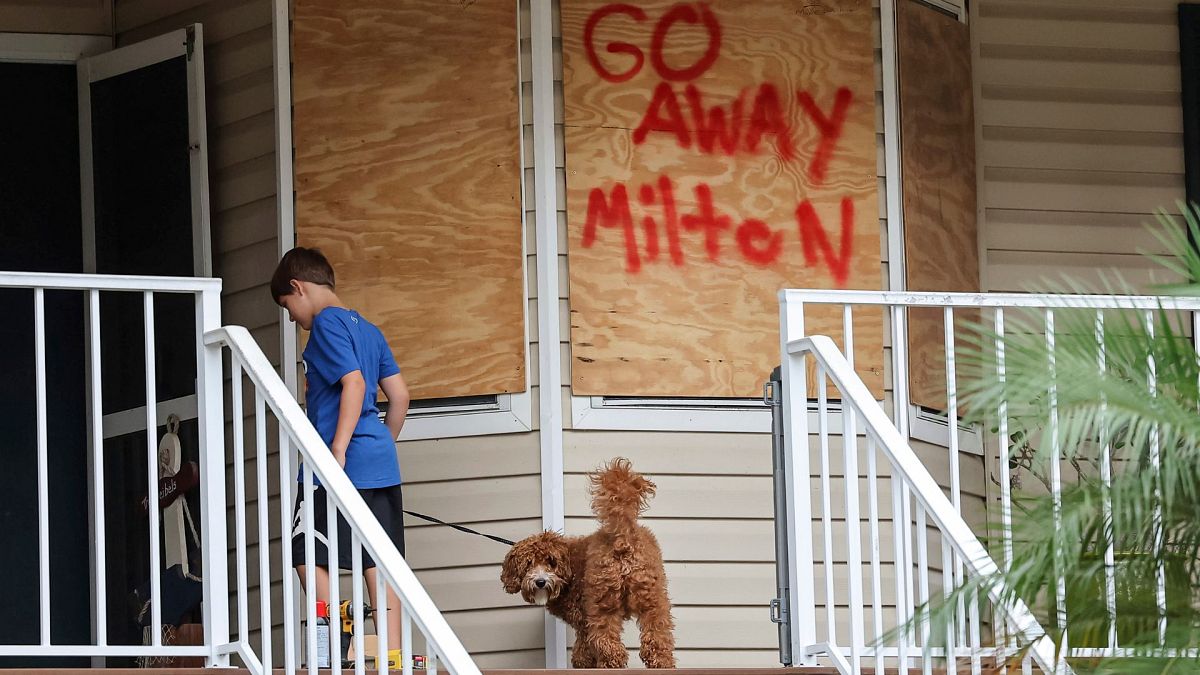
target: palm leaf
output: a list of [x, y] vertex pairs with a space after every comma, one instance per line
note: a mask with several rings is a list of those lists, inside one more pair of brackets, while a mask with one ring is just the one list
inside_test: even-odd
[[[1051, 494], [1017, 494], [1013, 498], [1024, 514], [1012, 525], [1013, 568], [990, 578], [973, 578], [949, 597], [930, 602], [903, 630], [913, 633], [923, 621], [931, 622], [932, 647], [939, 647], [959, 605], [1002, 585], [1002, 602], [1024, 600], [1059, 643], [1065, 632], [1068, 644], [1107, 645], [1110, 628], [1107, 589], [1112, 578], [1117, 597], [1117, 628], [1121, 645], [1139, 655], [1083, 665], [1098, 672], [1200, 672], [1200, 658], [1164, 658], [1159, 616], [1166, 608], [1166, 646], [1200, 647], [1200, 441], [1200, 365], [1195, 346], [1184, 330], [1190, 318], [1167, 304], [1155, 310], [1112, 312], [1085, 306], [1054, 311], [1054, 344], [1047, 340], [1045, 313], [1013, 313], [1002, 337], [983, 324], [973, 327], [958, 358], [964, 367], [959, 393], [972, 420], [997, 428], [997, 412], [1006, 406], [1011, 440], [1030, 453], [1029, 469], [1048, 485], [1052, 463], [1070, 461], [1080, 475], [1062, 488], [1057, 504]], [[1171, 254], [1152, 257], [1174, 276], [1187, 280], [1160, 289], [1175, 296], [1200, 296], [1200, 254], [1191, 242], [1200, 241], [1200, 219], [1194, 209], [1180, 204], [1186, 227], [1161, 210], [1155, 235]], [[998, 339], [1005, 341], [1004, 378], [997, 376]], [[1059, 621], [1059, 579], [1066, 589], [1066, 621]], [[1114, 468], [1109, 483], [1101, 480], [1100, 464], [1107, 455]], [[1159, 577], [1165, 578], [1169, 598], [1157, 595]], [[1115, 554], [1111, 568], [1104, 559], [1110, 548]]]

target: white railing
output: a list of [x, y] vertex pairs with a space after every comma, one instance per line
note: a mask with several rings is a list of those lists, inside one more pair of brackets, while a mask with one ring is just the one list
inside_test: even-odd
[[[254, 341], [243, 327], [220, 327], [220, 280], [208, 279], [0, 272], [0, 289], [28, 290], [34, 318], [31, 334], [35, 353], [36, 447], [26, 449], [37, 456], [38, 523], [38, 641], [27, 644], [0, 644], [0, 657], [176, 658], [201, 656], [210, 667], [229, 667], [232, 657], [253, 673], [270, 673], [277, 658], [287, 673], [297, 673], [303, 641], [306, 668], [316, 674], [317, 633], [315, 596], [298, 611], [290, 548], [297, 453], [304, 465], [301, 485], [311, 501], [314, 476], [326, 487], [331, 551], [338, 551], [336, 518], [340, 515], [350, 526], [354, 566], [345, 580], [337, 569], [331, 570], [330, 668], [341, 673], [338, 602], [343, 579], [352, 586], [355, 672], [362, 673], [367, 665], [361, 555], [364, 549], [377, 563], [376, 588], [381, 599], [390, 587], [401, 598], [402, 674], [412, 675], [414, 623], [424, 638], [429, 673], [436, 673], [438, 661], [453, 675], [478, 675], [479, 670]], [[161, 519], [157, 508], [148, 508], [149, 645], [110, 638], [105, 505], [118, 496], [105, 494], [104, 443], [106, 436], [102, 383], [128, 374], [103, 372], [101, 347], [105, 340], [138, 340], [145, 353], [144, 402], [140, 429], [146, 429], [147, 504], [159, 493], [159, 427], [164, 425], [169, 411], [156, 392], [156, 299], [163, 294], [193, 296], [195, 311], [195, 389], [193, 410], [182, 417], [197, 420], [203, 595], [201, 605], [203, 645], [162, 644]], [[92, 638], [89, 643], [58, 644], [52, 638], [51, 586], [48, 456], [73, 450], [50, 447], [47, 389], [66, 385], [47, 381], [47, 344], [59, 349], [57, 336], [47, 334], [45, 311], [47, 290], [74, 293], [83, 296], [88, 424], [85, 443], [88, 465]], [[102, 335], [101, 298], [114, 294], [140, 294], [143, 326]], [[256, 495], [257, 570], [259, 590], [255, 625], [251, 623], [250, 562], [247, 541], [246, 446], [253, 447]], [[376, 669], [387, 673], [387, 612], [379, 611], [374, 628], [378, 637]], [[280, 488], [277, 518], [271, 518], [270, 461], [276, 461]], [[249, 416], [254, 442], [247, 438], [243, 386], [247, 380], [254, 389], [253, 410]], [[301, 529], [309, 559], [313, 559], [314, 525], [310, 509]], [[267, 433], [268, 412], [278, 426], [278, 454], [274, 457]], [[283, 583], [282, 609], [273, 606], [271, 589], [276, 581]], [[271, 556], [271, 541], [280, 540], [280, 555]], [[226, 381], [223, 361], [228, 350], [231, 367]], [[229, 393], [229, 425], [225, 419], [225, 393]], [[305, 586], [314, 588], [311, 564]], [[281, 626], [282, 648], [272, 638]], [[129, 415], [122, 415], [122, 434], [129, 425]], [[227, 480], [232, 486], [232, 501], [226, 493]]]
[[[968, 310], [994, 328], [997, 377], [1005, 377], [1005, 314], [1016, 309], [1041, 315], [1048, 353], [1053, 354], [1056, 313], [1093, 311], [1099, 336], [1106, 316], [1116, 311], [1137, 312], [1150, 322], [1160, 308], [1181, 312], [1193, 332], [1200, 323], [1200, 301], [1177, 298], [1118, 296], [927, 293], [855, 291], [785, 291], [781, 293], [781, 329], [785, 406], [787, 516], [790, 646], [798, 662], [808, 662], [823, 651], [857, 674], [864, 658], [878, 659], [876, 665], [929, 671], [931, 661], [921, 654], [947, 656], [929, 644], [948, 645], [955, 657], [943, 661], [953, 673], [959, 658], [970, 660], [969, 671], [979, 673], [983, 658], [1000, 659], [1013, 652], [1013, 639], [1040, 640], [1032, 655], [1044, 670], [1066, 667], [1047, 659], [1055, 653], [1024, 608], [998, 607], [994, 617], [980, 616], [979, 603], [961, 603], [947, 635], [935, 639], [924, 624], [913, 640], [889, 630], [912, 621], [917, 608], [962, 586], [965, 574], [987, 574], [998, 570], [962, 516], [963, 500], [957, 371], [955, 362], [956, 324]], [[940, 350], [945, 376], [944, 402], [948, 480], [939, 486], [911, 448], [907, 315], [912, 308], [934, 308], [941, 319]], [[881, 312], [885, 331], [880, 361], [891, 368], [892, 419], [855, 372], [855, 323]], [[973, 429], [982, 452], [998, 451], [1001, 566], [1012, 568], [1012, 506], [1007, 403], [994, 413], [1000, 425], [993, 436], [985, 429]], [[840, 316], [841, 347], [828, 338], [808, 336], [804, 318], [820, 312]], [[1114, 627], [1104, 648], [1067, 648], [1065, 657], [1122, 656]], [[1110, 541], [1105, 589], [1112, 627], [1116, 606]], [[859, 447], [867, 466], [859, 466], [860, 453], [843, 452], [840, 476], [830, 460], [839, 449], [829, 441], [840, 435], [844, 447]], [[1056, 500], [1063, 484], [1059, 466], [1051, 462], [1048, 489]], [[1099, 462], [1104, 476], [1109, 475], [1110, 449], [1106, 447]], [[835, 584], [834, 569], [846, 569], [844, 592]], [[1056, 388], [1047, 392], [1050, 411], [1057, 411]], [[845, 544], [835, 541], [840, 519], [845, 525]], [[830, 404], [829, 383], [839, 393], [840, 403]], [[845, 503], [835, 502], [833, 488], [841, 488]], [[1162, 611], [1163, 575], [1158, 574], [1158, 592]], [[1055, 604], [1065, 609], [1061, 582]], [[815, 419], [809, 398], [816, 389]], [[887, 535], [891, 535], [891, 550], [883, 550]], [[845, 476], [866, 477], [862, 484]]]
[[[220, 280], [210, 279], [0, 272], [0, 289], [28, 289], [34, 317], [32, 336], [35, 356], [36, 448], [10, 448], [10, 452], [33, 451], [37, 454], [38, 529], [38, 602], [39, 640], [33, 644], [0, 644], [0, 656], [55, 657], [106, 657], [199, 656], [214, 664], [226, 664], [231, 650], [225, 613], [213, 610], [227, 606], [225, 547], [202, 547], [205, 644], [190, 646], [162, 645], [161, 575], [149, 573], [151, 608], [151, 645], [113, 643], [109, 638], [105, 524], [104, 429], [101, 391], [104, 378], [116, 376], [101, 369], [102, 339], [141, 340], [145, 353], [145, 401], [156, 401], [155, 302], [160, 295], [193, 295], [197, 328], [220, 326]], [[92, 594], [91, 639], [88, 644], [56, 644], [52, 639], [50, 545], [48, 460], [51, 450], [60, 453], [81, 452], [88, 462], [89, 524], [91, 535], [90, 585]], [[77, 385], [79, 381], [47, 382], [47, 344], [58, 350], [63, 336], [48, 334], [45, 317], [47, 291], [62, 291], [83, 295], [85, 315], [81, 318], [85, 331], [87, 437], [84, 448], [49, 448], [48, 387], [57, 390]], [[196, 349], [197, 383], [196, 413], [203, 422], [199, 427], [200, 456], [200, 501], [206, 541], [225, 540], [225, 492], [219, 355], [214, 367], [197, 336]], [[119, 293], [142, 295], [144, 326], [140, 331], [105, 337], [101, 332], [101, 297]], [[162, 422], [158, 405], [143, 405], [144, 428], [148, 428], [146, 453], [147, 495], [158, 494], [158, 440], [155, 431]], [[159, 510], [149, 507], [149, 549], [147, 570], [162, 570]]]
[[[401, 600], [403, 675], [412, 674], [413, 642], [411, 628], [414, 622], [424, 637], [428, 672], [435, 674], [439, 658], [451, 675], [479, 675], [479, 670], [399, 552], [366, 505], [246, 329], [239, 327], [227, 327], [206, 332], [205, 343], [211, 348], [228, 348], [232, 358], [232, 378], [235, 515], [237, 625], [246, 627], [241, 640], [249, 641], [248, 563], [244, 511], [245, 478], [241, 470], [244, 461], [241, 452], [244, 435], [241, 380], [244, 372], [255, 388], [254, 421], [258, 488], [261, 495], [269, 484], [265, 427], [267, 409], [278, 420], [280, 445], [279, 477], [282, 490], [277, 514], [286, 533], [292, 521], [293, 489], [296, 485], [292, 451], [298, 451], [303, 463], [303, 481], [306, 503], [312, 504], [315, 476], [327, 490], [330, 560], [339, 549], [336, 519], [340, 516], [350, 525], [353, 566], [349, 579], [353, 592], [356, 673], [365, 671], [365, 632], [362, 592], [364, 581], [361, 553], [364, 548], [377, 563], [377, 598], [386, 598], [388, 587], [395, 591]], [[304, 654], [317, 654], [316, 597], [305, 603], [303, 613], [293, 611], [293, 583], [289, 536], [282, 547], [283, 612], [283, 666], [288, 674], [296, 671], [299, 625], [302, 614], [307, 625], [303, 635]], [[266, 500], [258, 499], [257, 522], [259, 542], [269, 540], [270, 507]], [[302, 527], [307, 560], [313, 559], [315, 541], [312, 509], [306, 509]], [[271, 631], [260, 631], [261, 673], [273, 668]], [[387, 655], [387, 612], [376, 610], [377, 653]], [[267, 588], [279, 572], [273, 570], [259, 545], [259, 588]], [[330, 607], [338, 607], [342, 578], [336, 564], [330, 567]], [[332, 673], [341, 673], [336, 619], [331, 628]], [[271, 603], [260, 601], [261, 626], [272, 626]], [[314, 588], [314, 566], [307, 565], [305, 587]], [[378, 659], [379, 673], [387, 673], [387, 658]], [[316, 674], [316, 659], [307, 658], [309, 671]]]

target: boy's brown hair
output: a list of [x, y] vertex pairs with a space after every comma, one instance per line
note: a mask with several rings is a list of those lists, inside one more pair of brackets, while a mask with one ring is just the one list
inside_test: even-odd
[[274, 301], [280, 305], [281, 298], [293, 293], [291, 280], [304, 281], [326, 286], [332, 289], [336, 286], [333, 268], [320, 250], [314, 248], [296, 247], [286, 253], [279, 263], [271, 279], [270, 288]]

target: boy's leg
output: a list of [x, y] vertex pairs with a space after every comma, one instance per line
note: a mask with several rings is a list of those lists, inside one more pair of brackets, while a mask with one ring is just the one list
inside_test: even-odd
[[[400, 484], [390, 487], [359, 490], [360, 494], [401, 554], [405, 554], [403, 526], [403, 513], [402, 490]], [[391, 585], [387, 583], [387, 619], [388, 623], [387, 638], [389, 650], [400, 648], [401, 634], [401, 606], [399, 597]], [[382, 605], [383, 600], [376, 597], [376, 569], [373, 565], [364, 571], [372, 604], [378, 612]]]
[[[316, 600], [327, 603], [328, 604], [331, 594], [330, 587], [330, 576], [327, 567], [318, 565], [314, 567], [315, 590]], [[295, 569], [299, 577], [302, 590], [307, 593], [307, 575], [305, 565], [298, 565]]]
[[[315, 598], [309, 597], [309, 601], [321, 601], [327, 604], [331, 596], [330, 577], [327, 566], [329, 554], [326, 544], [327, 536], [327, 496], [324, 488], [319, 486], [314, 490], [313, 509], [315, 567], [314, 565]], [[298, 575], [302, 590], [309, 596], [307, 587], [306, 548], [305, 536], [303, 526], [306, 517], [304, 511], [307, 506], [301, 492], [298, 497], [293, 517], [292, 552], [294, 561], [298, 561], [294, 568]], [[301, 617], [306, 615], [307, 609], [302, 607]]]
[[[401, 648], [401, 603], [398, 595], [388, 582], [387, 587], [387, 644], [389, 651]], [[376, 608], [376, 611], [380, 611], [381, 605], [377, 598], [377, 571], [374, 566], [365, 570], [364, 574], [372, 607]], [[378, 618], [375, 623], [378, 625]]]

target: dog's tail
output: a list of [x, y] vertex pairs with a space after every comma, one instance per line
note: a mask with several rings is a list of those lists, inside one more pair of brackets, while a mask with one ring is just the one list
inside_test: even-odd
[[649, 499], [656, 494], [656, 485], [633, 470], [631, 462], [624, 458], [616, 458], [601, 467], [589, 476], [593, 512], [599, 520], [601, 530], [611, 532], [628, 531], [635, 527], [637, 518], [648, 506]]

